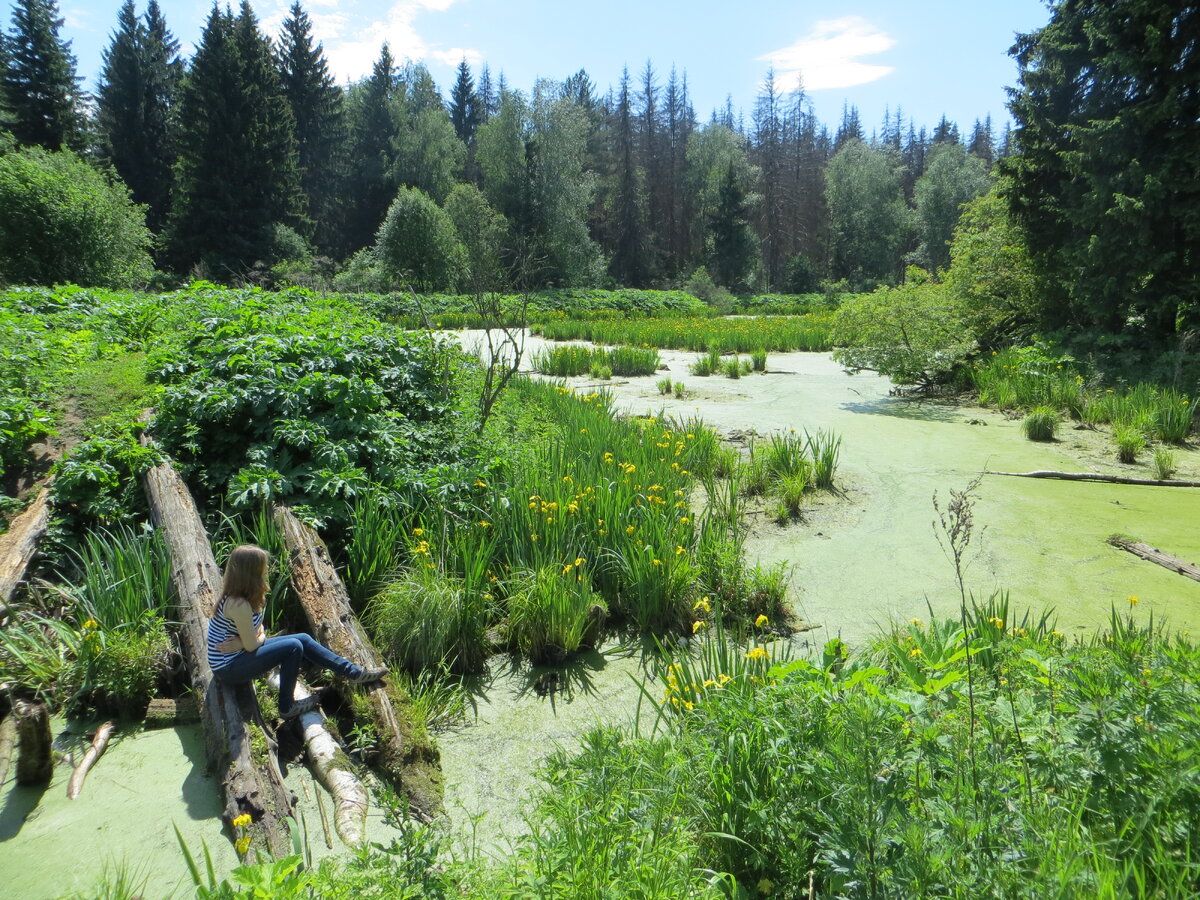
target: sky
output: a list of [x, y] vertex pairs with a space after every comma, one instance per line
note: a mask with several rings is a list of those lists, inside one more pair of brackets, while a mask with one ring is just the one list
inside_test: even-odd
[[[998, 129], [1008, 120], [1006, 87], [1016, 84], [1016, 67], [1008, 52], [1016, 34], [1040, 29], [1050, 18], [1045, 0], [924, 0], [918, 4], [881, 0], [835, 3], [803, 0], [608, 0], [604, 3], [555, 0], [302, 0], [337, 80], [346, 84], [367, 75], [385, 40], [397, 58], [423, 60], [446, 95], [464, 57], [476, 75], [485, 62], [495, 78], [502, 71], [510, 87], [528, 91], [539, 77], [560, 80], [584, 68], [601, 93], [617, 85], [626, 66], [637, 85], [649, 60], [660, 83], [665, 83], [673, 66], [686, 79], [697, 115], [702, 123], [729, 98], [749, 123], [754, 100], [771, 68], [781, 89], [788, 92], [802, 84], [819, 120], [835, 129], [846, 104], [857, 106], [868, 134], [881, 125], [886, 109], [931, 129], [944, 114], [968, 135], [973, 122], [990, 114]], [[86, 89], [94, 89], [104, 49], [110, 42], [121, 0], [58, 0], [65, 23], [61, 35], [71, 42]], [[211, 0], [159, 0], [163, 13], [185, 56], [190, 56], [212, 5]], [[292, 0], [251, 0], [263, 31], [276, 37]], [[146, 0], [137, 0], [140, 15]]]

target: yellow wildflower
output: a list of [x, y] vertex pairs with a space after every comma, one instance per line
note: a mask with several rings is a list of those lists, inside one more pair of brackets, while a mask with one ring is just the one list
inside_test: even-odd
[[486, 528], [491, 527], [491, 523], [484, 520], [482, 520], [477, 523], [479, 527]]
[[418, 527], [413, 529], [413, 535], [419, 537], [423, 536], [424, 532], [424, 528]]
[[660, 559], [654, 558], [651, 563], [655, 566], [661, 566], [662, 564]]
[[574, 567], [578, 567], [585, 563], [586, 559], [582, 557], [577, 557], [574, 562]]
[[240, 838], [235, 841], [235, 849], [239, 856], [243, 856], [248, 852], [251, 841], [250, 835], [247, 835]]
[[252, 821], [252, 818], [249, 814], [243, 813], [234, 818], [231, 823], [234, 828], [241, 828], [250, 825]]
[[692, 610], [702, 610], [707, 613], [711, 611], [711, 605], [707, 596], [705, 597], [695, 603]]
[[917, 658], [923, 655], [922, 651], [919, 647], [915, 647], [910, 650], [908, 654], [909, 658]]
[[632, 535], [635, 531], [635, 527], [632, 525], [626, 527], [625, 532], [628, 535]]
[[572, 570], [572, 565], [568, 564], [563, 567], [561, 574], [566, 575]]
[[702, 620], [697, 620], [693, 622], [692, 628], [693, 634], [694, 634], [707, 627], [707, 623]]
[[98, 624], [96, 620], [90, 618], [84, 622], [82, 626], [85, 629], [93, 629], [98, 628]]
[[474, 487], [487, 487], [487, 483], [478, 477], [474, 483]]
[[711, 679], [706, 679], [703, 683], [703, 687], [708, 688], [714, 688], [718, 687], [718, 683], [714, 680], [710, 678]]
[[1004, 625], [1004, 620], [998, 617], [992, 617], [987, 621], [991, 624], [998, 628], [1003, 629]]
[[745, 654], [746, 658], [753, 660], [765, 660], [769, 657], [766, 651], [762, 646], [756, 646]]
[[756, 627], [765, 627], [769, 625], [769, 621], [768, 617], [764, 614], [760, 614], [756, 619], [754, 623]]
[[677, 545], [675, 555], [681, 555], [687, 552], [682, 546]]
[[1139, 599], [1136, 595], [1131, 595], [1126, 599], [1131, 608], [1135, 606], [1139, 603]]

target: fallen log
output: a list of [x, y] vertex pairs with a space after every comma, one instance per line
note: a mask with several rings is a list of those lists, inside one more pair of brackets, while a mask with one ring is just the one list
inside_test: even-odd
[[150, 702], [143, 720], [143, 726], [148, 729], [172, 727], [178, 725], [197, 724], [200, 720], [200, 713], [193, 697], [189, 695], [177, 698], [154, 698]]
[[76, 799], [81, 791], [87, 774], [104, 751], [116, 726], [114, 722], [108, 721], [99, 727], [95, 733], [92, 742], [83, 759], [74, 769], [68, 783], [67, 794], [68, 799]]
[[982, 474], [1029, 478], [1037, 478], [1136, 485], [1171, 487], [1200, 487], [1200, 481], [1144, 479], [1098, 473], [1075, 473], [1050, 470], [1037, 470], [1023, 473], [985, 470]]
[[17, 701], [14, 705], [14, 713], [17, 717], [17, 736], [18, 754], [16, 774], [16, 783], [21, 786], [47, 785], [53, 776], [52, 737], [49, 713], [45, 704]]
[[0, 536], [0, 621], [7, 615], [8, 605], [17, 586], [24, 578], [26, 571], [36, 552], [38, 543], [47, 531], [50, 517], [50, 491], [48, 482], [40, 491], [33, 503], [13, 520], [8, 531]]
[[6, 716], [0, 724], [0, 789], [6, 782], [16, 742], [17, 728], [17, 718], [14, 712]]
[[[144, 482], [153, 522], [161, 530], [172, 558], [172, 582], [178, 599], [181, 645], [200, 710], [209, 769], [221, 779], [225, 806], [223, 816], [228, 824], [241, 814], [249, 814], [253, 820], [248, 830], [254, 847], [266, 847], [267, 857], [281, 858], [292, 851], [285, 819], [292, 815], [295, 799], [283, 782], [276, 755], [272, 751], [274, 736], [263, 722], [253, 690], [247, 685], [232, 687], [216, 682], [207, 660], [207, 622], [220, 592], [221, 578], [206, 533], [188, 489], [169, 461], [149, 469]], [[252, 750], [252, 730], [259, 729], [269, 751], [263, 755]]]
[[[315, 776], [331, 795], [334, 806], [334, 825], [338, 835], [346, 845], [356, 849], [364, 841], [368, 800], [367, 792], [351, 761], [325, 726], [325, 717], [318, 708], [297, 717], [311, 768]], [[294, 700], [302, 700], [312, 693], [302, 680], [298, 679], [293, 692]], [[278, 670], [274, 670], [266, 680], [278, 691], [280, 682]]]
[[[291, 584], [305, 611], [313, 636], [332, 651], [365, 667], [376, 666], [383, 662], [368, 638], [352, 608], [349, 596], [331, 561], [327, 547], [316, 532], [296, 518], [289, 508], [279, 505], [274, 508], [274, 517], [282, 532], [288, 549]], [[368, 760], [397, 791], [408, 798], [410, 811], [420, 818], [430, 819], [443, 812], [440, 756], [429, 738], [419, 739], [404, 715], [398, 715], [397, 706], [403, 711], [407, 697], [390, 685], [382, 682], [359, 687], [338, 682], [337, 688], [347, 698], [349, 707], [371, 724], [378, 738], [376, 751]]]
[[1108, 543], [1119, 548], [1194, 580], [1200, 581], [1200, 566], [1193, 563], [1189, 563], [1142, 542], [1137, 541], [1118, 535], [1114, 535], [1108, 538]]

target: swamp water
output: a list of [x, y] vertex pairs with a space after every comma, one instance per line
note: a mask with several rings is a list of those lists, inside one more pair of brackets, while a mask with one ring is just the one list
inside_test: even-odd
[[[793, 570], [789, 597], [799, 619], [817, 628], [797, 638], [818, 647], [833, 636], [860, 643], [890, 621], [955, 615], [958, 603], [953, 571], [934, 538], [932, 494], [945, 502], [984, 469], [1098, 471], [1149, 477], [1147, 468], [1118, 466], [1106, 435], [1063, 427], [1055, 444], [1025, 441], [1019, 422], [990, 411], [889, 398], [890, 382], [870, 374], [846, 375], [826, 354], [772, 354], [766, 375], [697, 378], [686, 369], [695, 353], [662, 351], [670, 377], [687, 385], [686, 398], [662, 397], [654, 387], [659, 376], [615, 380], [608, 386], [621, 413], [699, 416], [722, 433], [830, 429], [843, 437], [836, 495], [818, 495], [800, 522], [781, 527], [762, 515], [751, 516], [746, 551], [751, 562], [784, 563]], [[1200, 559], [1200, 491], [984, 476], [979, 486], [967, 587], [979, 597], [1007, 588], [1016, 610], [1054, 608], [1060, 631], [1078, 635], [1106, 622], [1112, 606], [1124, 612], [1130, 594], [1140, 598], [1135, 617], [1164, 619], [1177, 630], [1200, 632], [1200, 585], [1105, 544], [1112, 533], [1128, 534], [1190, 561]], [[171, 826], [177, 824], [194, 855], [206, 841], [222, 874], [237, 864], [219, 820], [218, 787], [205, 773], [198, 727], [126, 735], [115, 741], [90, 774], [80, 799], [66, 801], [67, 766], [61, 764], [46, 792], [5, 786], [0, 795], [0, 896], [40, 900], [90, 888], [106, 868], [125, 860], [130, 871], [150, 876], [146, 897], [193, 896]], [[643, 724], [653, 723], [653, 713], [635, 681], [644, 674], [642, 647], [609, 646], [581, 658], [547, 689], [541, 675], [497, 657], [472, 692], [467, 722], [439, 736], [451, 826], [459, 846], [497, 854], [522, 833], [538, 764], [557, 747], [570, 749], [594, 723], [629, 723], [640, 707]], [[287, 780], [300, 799], [314, 856], [327, 853], [306, 772], [293, 768]], [[1200, 451], [1176, 449], [1180, 478], [1200, 479]], [[375, 813], [368, 827], [368, 839], [387, 841], [386, 830]], [[601, 386], [582, 376], [569, 382], [590, 391]], [[477, 345], [478, 332], [461, 336], [467, 350]], [[531, 337], [527, 352], [544, 345]]]

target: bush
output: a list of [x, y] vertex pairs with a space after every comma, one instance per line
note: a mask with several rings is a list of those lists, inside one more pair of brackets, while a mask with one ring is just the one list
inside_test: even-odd
[[427, 195], [415, 188], [401, 187], [378, 233], [375, 256], [381, 269], [399, 283], [409, 283], [417, 291], [453, 290], [465, 275], [467, 264], [467, 255], [448, 214]]
[[1048, 442], [1055, 440], [1056, 432], [1059, 421], [1058, 413], [1052, 407], [1040, 406], [1033, 409], [1023, 421], [1022, 426], [1026, 437], [1032, 441]]
[[112, 180], [69, 151], [49, 153], [37, 148], [27, 148], [0, 156], [0, 278], [9, 283], [32, 284], [74, 283], [93, 286], [130, 286], [144, 281], [154, 271], [148, 251], [152, 238], [144, 223], [144, 210], [132, 202], [126, 187]]

